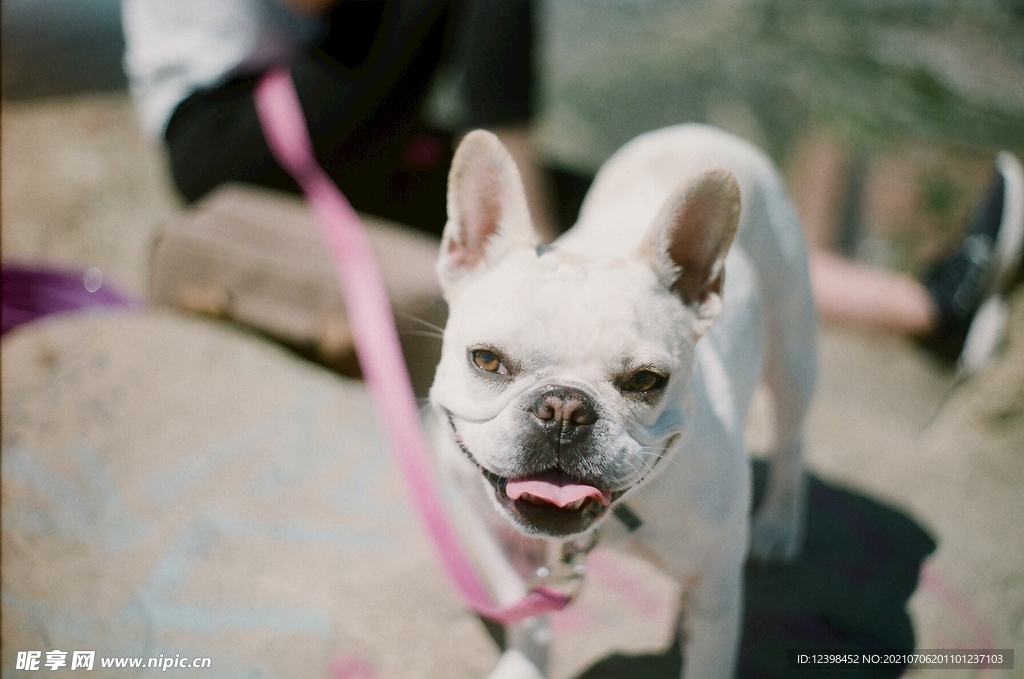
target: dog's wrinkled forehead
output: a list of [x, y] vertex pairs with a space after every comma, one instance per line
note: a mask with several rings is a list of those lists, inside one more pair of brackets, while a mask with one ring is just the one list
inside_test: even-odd
[[491, 269], [481, 272], [450, 301], [449, 328], [468, 345], [483, 345], [511, 352], [525, 352], [523, 359], [554, 360], [569, 364], [667, 363], [682, 350], [687, 338], [677, 330], [686, 311], [676, 297], [659, 284], [650, 268], [631, 258], [596, 262], [556, 248], [521, 249]]

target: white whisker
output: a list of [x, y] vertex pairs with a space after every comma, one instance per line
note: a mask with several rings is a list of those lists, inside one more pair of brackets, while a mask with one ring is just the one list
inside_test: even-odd
[[399, 337], [428, 337], [439, 341], [444, 338], [440, 335], [427, 331], [404, 331], [399, 333]]
[[433, 331], [439, 335], [443, 334], [445, 328], [408, 313], [404, 313], [400, 315], [403, 319], [412, 321], [418, 323], [428, 329]]

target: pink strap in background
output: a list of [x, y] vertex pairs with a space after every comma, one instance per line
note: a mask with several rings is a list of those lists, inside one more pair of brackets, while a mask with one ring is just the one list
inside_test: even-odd
[[289, 73], [283, 69], [267, 71], [255, 88], [255, 102], [259, 119], [270, 148], [281, 165], [293, 176], [313, 209], [335, 265], [340, 282], [363, 376], [373, 397], [390, 446], [403, 470], [414, 504], [424, 522], [447, 573], [466, 602], [482, 616], [507, 624], [546, 612], [561, 610], [570, 602], [565, 594], [542, 588], [534, 589], [518, 602], [506, 607], [495, 606], [465, 553], [442, 504], [430, 463], [430, 458], [415, 399], [402, 354], [390, 302], [369, 241], [356, 212], [316, 160], [301, 105]]

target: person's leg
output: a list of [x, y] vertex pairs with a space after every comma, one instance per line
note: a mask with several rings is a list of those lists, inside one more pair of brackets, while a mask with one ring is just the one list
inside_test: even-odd
[[[336, 103], [326, 96], [318, 68], [304, 74], [298, 66], [293, 71], [321, 160], [334, 180], [359, 209], [439, 235], [446, 220], [447, 173], [452, 153], [452, 134], [427, 127], [422, 118], [422, 110], [429, 86], [445, 55], [453, 9], [446, 0], [405, 0], [386, 4], [375, 41], [364, 61], [354, 70], [360, 82], [371, 85], [362, 100], [370, 105], [355, 112], [360, 122], [350, 131], [338, 129]], [[323, 47], [326, 55], [334, 52], [334, 30]]]
[[934, 301], [919, 281], [908, 275], [860, 263], [822, 250], [812, 249], [809, 254], [811, 283], [819, 315], [823, 322], [860, 327], [909, 336], [925, 336], [934, 329], [938, 316]]
[[[387, 13], [374, 31], [379, 38], [362, 61], [353, 49], [341, 56], [355, 67], [349, 68], [336, 60], [338, 36], [331, 32], [323, 46], [293, 65], [291, 69], [319, 159], [356, 207], [438, 233], [444, 224], [444, 180], [450, 149], [450, 139], [441, 133], [425, 140], [416, 136], [423, 131], [416, 121], [419, 104], [443, 51], [447, 4], [436, 0], [406, 0], [397, 11]], [[239, 181], [297, 192], [297, 187], [271, 156], [256, 115], [251, 93], [259, 76], [242, 77], [218, 88], [197, 92], [180, 105], [171, 120], [166, 134], [172, 177], [185, 199], [193, 202], [224, 182]], [[418, 184], [431, 179], [428, 190]]]
[[463, 0], [460, 4], [462, 9], [458, 29], [459, 33], [455, 56], [462, 70], [464, 92], [468, 111], [465, 126], [493, 128], [527, 124], [533, 116], [534, 90], [532, 61], [534, 37], [533, 3], [529, 0]]
[[980, 342], [989, 342], [985, 347], [970, 349], [976, 363], [982, 361], [995, 350], [1002, 328], [976, 329], [980, 309], [991, 300], [1002, 297], [1014, 282], [1020, 268], [1024, 243], [1024, 170], [1014, 157], [1004, 153], [999, 156], [996, 173], [987, 193], [970, 219], [964, 240], [950, 256], [939, 262], [919, 281], [908, 275], [870, 266], [819, 250], [811, 250], [810, 257], [811, 284], [821, 320], [910, 336], [939, 357], [952, 361], [958, 360], [975, 334]]
[[[1024, 247], [1024, 169], [1016, 158], [1008, 153], [1001, 153], [996, 161], [995, 174], [985, 198], [972, 215], [965, 238], [951, 255], [937, 263], [922, 279], [923, 285], [935, 302], [938, 313], [935, 331], [921, 339], [921, 344], [947, 360], [958, 360], [963, 365], [966, 358], [970, 370], [976, 369], [996, 350], [1005, 330], [1005, 294], [1018, 279]], [[991, 311], [997, 307], [1003, 311], [995, 313], [981, 313], [986, 306]]]

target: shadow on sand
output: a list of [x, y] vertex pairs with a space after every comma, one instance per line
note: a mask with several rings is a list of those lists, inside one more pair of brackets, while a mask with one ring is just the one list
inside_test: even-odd
[[[784, 566], [748, 565], [746, 571], [745, 617], [737, 677], [828, 677], [821, 668], [807, 671], [787, 668], [787, 649], [826, 649], [836, 651], [914, 650], [914, 631], [905, 605], [917, 586], [921, 563], [937, 546], [932, 537], [908, 516], [867, 497], [820, 480], [812, 475], [809, 480], [809, 507], [806, 542], [802, 554], [795, 563]], [[663, 654], [636, 656], [615, 655], [602, 660], [580, 675], [578, 679], [678, 679], [681, 668], [679, 640]], [[844, 666], [834, 677], [898, 677], [906, 670], [902, 665], [876, 666]], [[766, 465], [754, 462], [755, 507], [760, 500], [766, 475]]]

